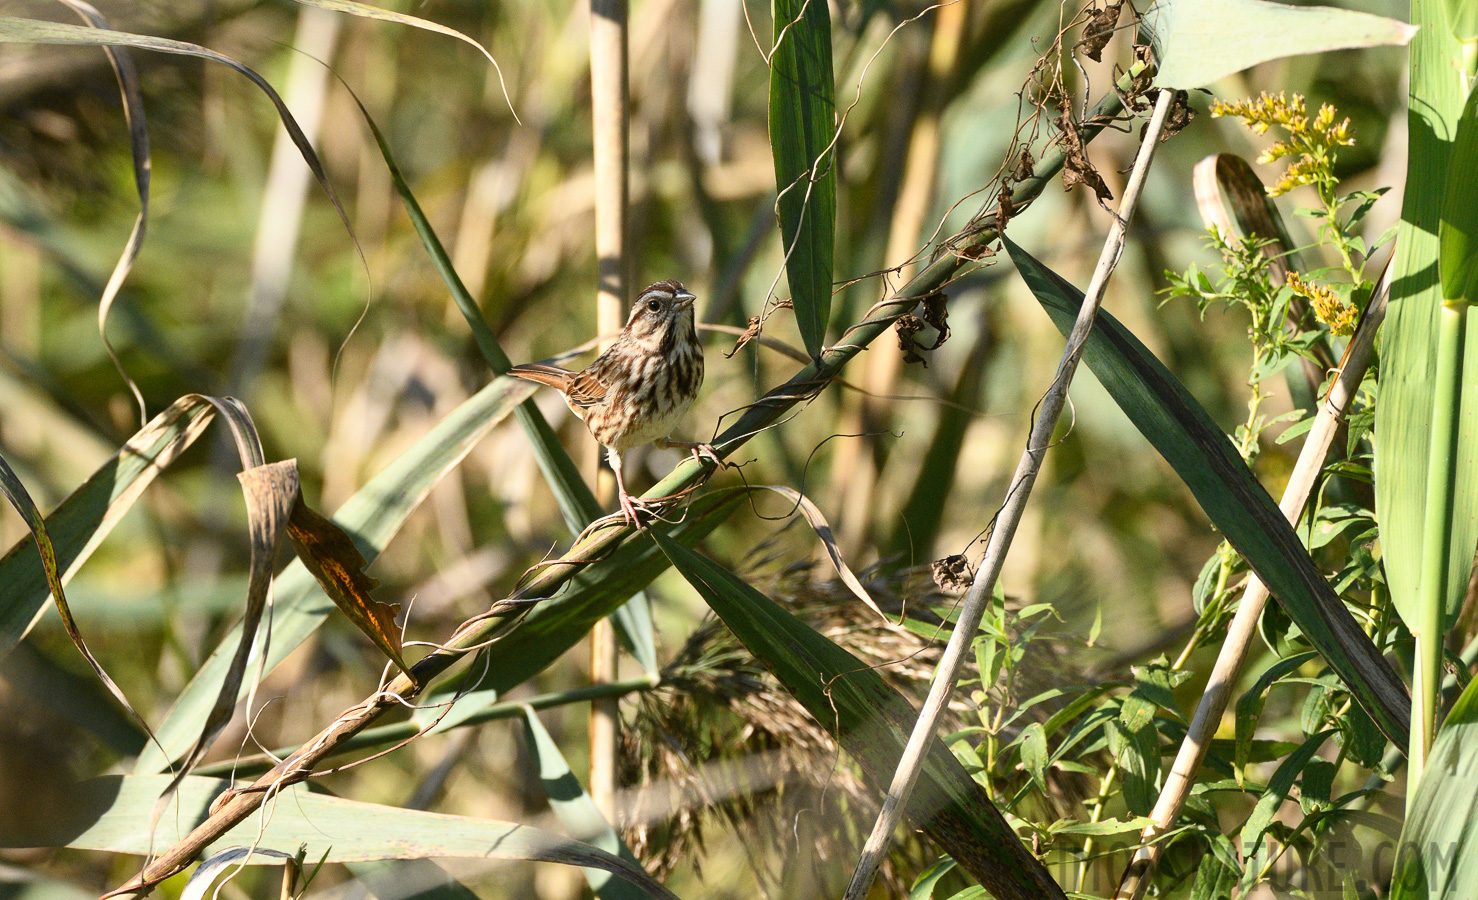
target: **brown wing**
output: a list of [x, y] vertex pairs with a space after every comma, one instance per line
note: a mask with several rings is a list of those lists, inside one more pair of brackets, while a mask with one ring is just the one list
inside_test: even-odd
[[572, 406], [584, 408], [604, 402], [607, 395], [607, 385], [601, 381], [591, 367], [578, 373], [573, 373], [565, 390], [568, 403]]

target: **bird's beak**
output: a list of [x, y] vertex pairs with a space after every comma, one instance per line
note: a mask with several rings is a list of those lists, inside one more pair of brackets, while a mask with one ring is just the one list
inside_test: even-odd
[[674, 299], [679, 308], [686, 308], [692, 305], [696, 298], [694, 294], [685, 290], [680, 290], [675, 294]]

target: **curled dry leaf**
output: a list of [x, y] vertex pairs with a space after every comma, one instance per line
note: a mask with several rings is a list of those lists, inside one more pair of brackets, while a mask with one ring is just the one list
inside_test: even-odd
[[995, 222], [997, 234], [1003, 233], [1015, 213], [1015, 209], [1012, 202], [1013, 188], [1011, 179], [1006, 179], [1001, 184], [997, 199], [996, 217]]
[[1195, 110], [1188, 103], [1188, 90], [1177, 90], [1171, 107], [1166, 117], [1159, 140], [1163, 143], [1184, 129], [1196, 115]]
[[939, 333], [934, 344], [926, 349], [935, 350], [948, 340], [951, 334], [948, 324], [947, 295], [944, 291], [936, 291], [923, 298], [923, 320]]
[[927, 368], [927, 362], [918, 352], [918, 345], [914, 336], [926, 326], [920, 318], [911, 314], [905, 314], [895, 321], [894, 326], [905, 363], [923, 363]]
[[295, 459], [245, 468], [238, 476], [246, 503], [250, 546], [250, 569], [246, 602], [240, 638], [229, 669], [194, 747], [185, 758], [184, 763], [163, 796], [168, 797], [209, 749], [221, 732], [231, 720], [261, 619], [265, 608], [283, 528], [299, 495], [299, 479]]
[[1064, 155], [1063, 176], [1064, 188], [1069, 189], [1080, 184], [1090, 187], [1101, 203], [1113, 199], [1113, 195], [1102, 178], [1087, 158], [1078, 125], [1071, 117], [1070, 112], [1065, 111], [1055, 120], [1059, 130], [1059, 142]]
[[762, 325], [761, 316], [756, 315], [750, 317], [747, 327], [738, 337], [732, 349], [724, 354], [726, 359], [730, 359], [748, 344], [758, 338]]
[[946, 594], [958, 594], [966, 592], [974, 580], [974, 573], [967, 558], [961, 554], [956, 554], [934, 561], [931, 565], [931, 574], [936, 585]]
[[1032, 177], [1035, 173], [1035, 161], [1029, 146], [1022, 146], [1014, 169], [1011, 177], [1013, 181], [1018, 182], [1024, 181]]
[[1093, 13], [1083, 30], [1083, 34], [1078, 46], [1089, 59], [1099, 63], [1103, 51], [1114, 33], [1123, 4], [1123, 0], [1107, 4], [1104, 8]]
[[363, 572], [367, 564], [363, 556], [346, 533], [335, 523], [312, 509], [298, 496], [287, 525], [288, 534], [298, 556], [328, 595], [361, 631], [365, 633], [408, 677], [412, 677], [410, 667], [403, 658], [400, 632], [395, 620], [400, 610], [399, 604], [388, 604], [374, 599], [371, 595], [378, 581]]
[[[931, 352], [937, 349], [951, 337], [948, 325], [947, 296], [943, 291], [936, 291], [922, 298], [923, 318], [908, 314], [901, 317], [894, 324], [906, 363], [920, 362], [927, 366], [927, 362], [919, 351]], [[933, 345], [921, 346], [914, 336], [924, 329], [926, 325], [935, 329], [937, 333]]]
[[772, 491], [790, 500], [810, 525], [821, 541], [828, 556], [845, 586], [880, 617], [887, 620], [884, 614], [846, 562], [836, 541], [833, 532], [820, 509], [806, 496], [793, 488], [782, 485], [763, 485], [759, 488]]

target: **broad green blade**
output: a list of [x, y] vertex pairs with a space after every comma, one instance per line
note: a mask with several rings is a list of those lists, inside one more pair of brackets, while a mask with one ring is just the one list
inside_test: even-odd
[[[567, 587], [553, 598], [538, 603], [510, 637], [499, 643], [495, 656], [496, 664], [481, 683], [481, 688], [504, 693], [546, 668], [583, 637], [600, 620], [670, 567], [667, 559], [650, 541], [635, 539], [626, 541], [608, 558], [594, 564], [571, 579]], [[680, 544], [690, 545], [703, 538], [741, 506], [746, 492], [742, 488], [715, 490], [694, 500], [679, 525], [653, 524], [648, 530], [663, 533]]]
[[[282, 791], [265, 816], [251, 816], [212, 845], [211, 853], [232, 846], [249, 846], [295, 854], [300, 845], [307, 844], [306, 858], [317, 861], [327, 851], [328, 863], [388, 859], [468, 858], [541, 861], [601, 869], [637, 885], [655, 898], [677, 898], [638, 866], [596, 847], [531, 827], [502, 821], [438, 814], [366, 803], [315, 793], [296, 785]], [[153, 806], [170, 779], [166, 776], [112, 776], [94, 778], [75, 786], [76, 801], [43, 823], [0, 822], [0, 847], [66, 847], [141, 855], [175, 844], [206, 817], [210, 802], [230, 785], [224, 780], [187, 777], [156, 823], [150, 821]]]
[[[476, 443], [532, 393], [532, 384], [501, 376], [461, 405], [351, 497], [332, 518], [348, 532], [367, 561], [372, 562], [433, 487], [472, 450]], [[241, 631], [239, 625], [225, 636], [178, 698], [156, 734], [169, 756], [168, 760], [151, 744], [140, 756], [135, 770], [139, 775], [161, 771], [188, 749], [226, 676]], [[270, 670], [317, 629], [336, 608], [301, 562], [293, 561], [274, 582], [274, 608], [266, 669]]]
[[[1386, 322], [1381, 333], [1380, 394], [1374, 435], [1376, 508], [1381, 528], [1382, 558], [1393, 601], [1405, 622], [1417, 622], [1427, 480], [1442, 291], [1439, 254], [1444, 185], [1464, 99], [1453, 64], [1461, 49], [1447, 29], [1440, 0], [1413, 0], [1412, 17], [1422, 29], [1412, 43], [1408, 133], [1409, 165], [1393, 263], [1395, 267]], [[1470, 353], [1462, 371], [1462, 410], [1456, 445], [1470, 450], [1458, 453], [1458, 477], [1454, 484], [1452, 540], [1449, 544], [1445, 612], [1448, 621], [1455, 615], [1465, 587], [1478, 531], [1477, 457], [1470, 451], [1478, 437], [1478, 357]], [[1469, 344], [1474, 338], [1474, 318], [1469, 316]]]
[[1143, 26], [1149, 33], [1159, 62], [1155, 85], [1185, 89], [1201, 87], [1262, 62], [1295, 55], [1386, 44], [1406, 44], [1416, 30], [1397, 20], [1341, 9], [1319, 6], [1290, 6], [1259, 0], [1157, 0], [1145, 13]]
[[[757, 659], [764, 663], [784, 686], [859, 764], [870, 785], [881, 793], [887, 789], [918, 713], [910, 703], [885, 683], [878, 673], [716, 563], [655, 532], [653, 537], [673, 564]], [[908, 803], [908, 815], [967, 871], [1000, 898], [1062, 898], [1062, 891], [1039, 861], [1029, 852], [981, 788], [938, 738], [931, 741], [927, 759]]]
[[[526, 708], [524, 717], [525, 735], [539, 769], [539, 777], [554, 813], [569, 834], [602, 850], [616, 855], [635, 866], [639, 865], [634, 856], [599, 810], [569, 766], [559, 748], [532, 708]], [[586, 869], [585, 874], [591, 889], [600, 900], [640, 900], [647, 895], [628, 882], [616, 879], [606, 870]]]
[[[467, 323], [486, 362], [498, 374], [506, 373], [511, 364], [477, 305], [456, 272], [451, 260], [398, 167], [386, 138], [361, 103], [360, 110], [375, 139], [396, 189], [433, 264]], [[578, 469], [533, 401], [529, 400], [518, 408], [516, 415], [530, 440], [540, 469], [555, 495], [568, 527], [576, 534], [603, 514], [600, 506]], [[611, 615], [621, 641], [649, 673], [657, 670], [654, 633], [649, 602], [644, 593], [639, 592]]]
[[[1099, 312], [1083, 360], [1129, 418], [1177, 472], [1217, 528], [1243, 556], [1381, 730], [1400, 747], [1406, 747], [1411, 701], [1403, 684], [1324, 579], [1275, 502], [1248, 469], [1224, 433], [1184, 386], [1123, 326], [1106, 313]], [[1082, 293], [1007, 239], [1002, 238], [1014, 263], [1059, 330], [1067, 335], [1082, 303]]]
[[777, 202], [789, 285], [798, 327], [807, 351], [818, 358], [825, 339], [831, 302], [836, 206], [835, 154], [836, 124], [829, 4], [804, 0], [772, 0], [775, 45], [771, 57], [769, 114], [771, 145], [779, 194]]
[[1478, 896], [1478, 816], [1473, 815], [1478, 803], [1478, 679], [1469, 684], [1442, 725], [1403, 827], [1392, 885], [1391, 900], [1425, 900], [1429, 898], [1468, 898]]
[[[68, 582], [153, 480], [198, 437], [214, 416], [214, 407], [201, 395], [188, 395], [172, 405], [131, 438], [121, 450], [67, 498], [45, 519], [64, 586]], [[46, 574], [30, 537], [18, 542], [0, 561], [0, 658], [7, 654], [35, 623], [51, 594]]]

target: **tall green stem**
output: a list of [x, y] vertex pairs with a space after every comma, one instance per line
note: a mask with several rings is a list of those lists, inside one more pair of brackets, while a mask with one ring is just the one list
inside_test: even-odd
[[1459, 409], [1463, 336], [1467, 303], [1447, 303], [1440, 310], [1437, 367], [1432, 410], [1430, 453], [1427, 475], [1418, 612], [1413, 629], [1416, 647], [1407, 798], [1408, 808], [1414, 798], [1435, 733], [1438, 690], [1441, 672], [1448, 547], [1451, 540], [1452, 513], [1457, 457], [1456, 438]]

